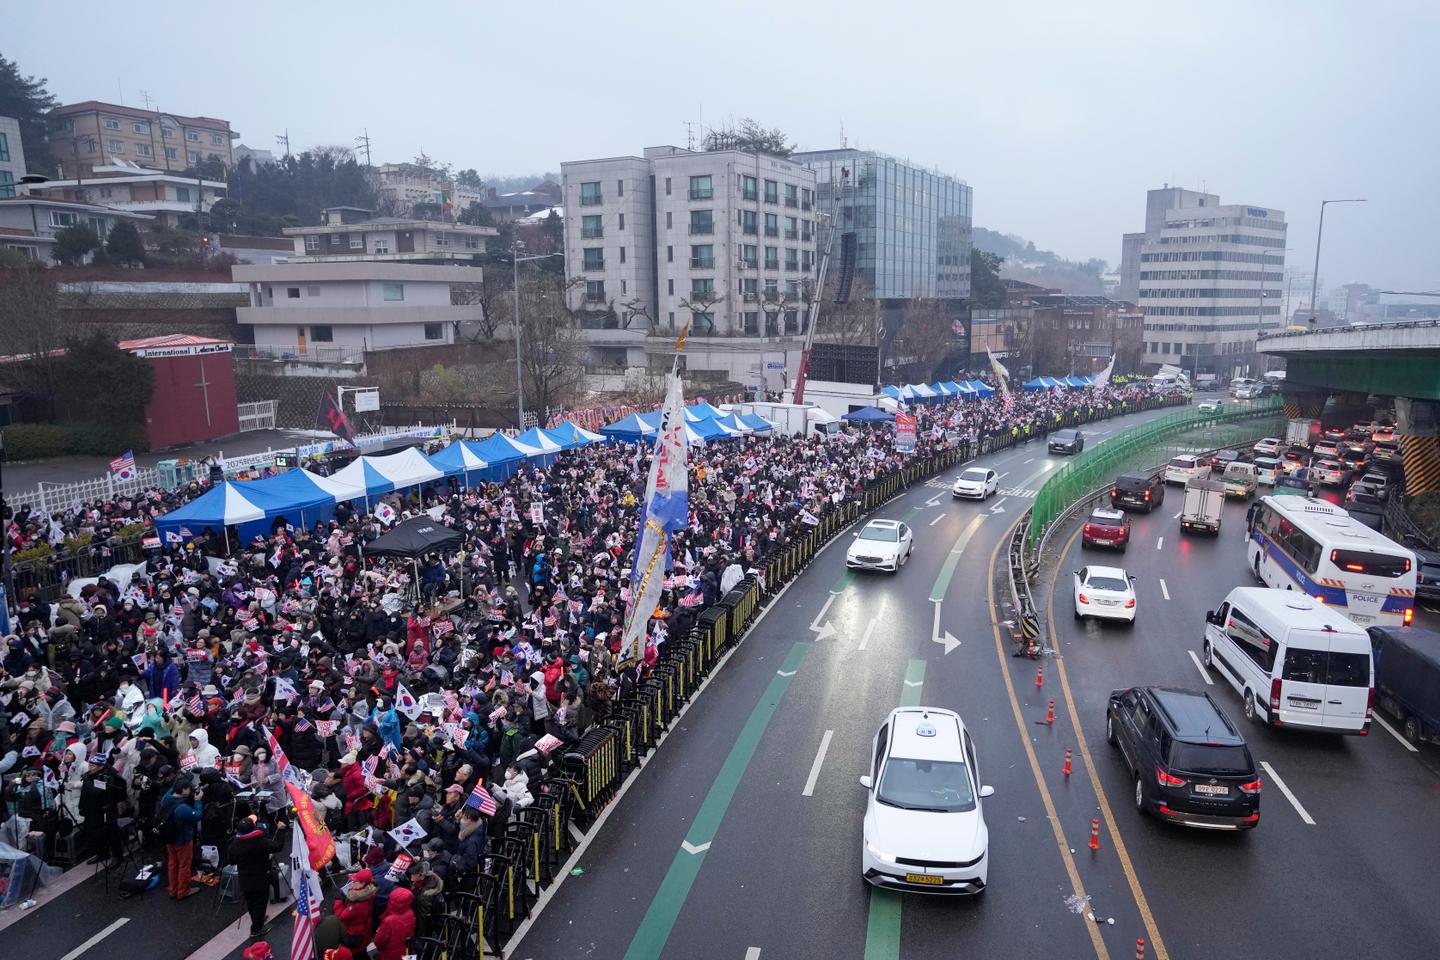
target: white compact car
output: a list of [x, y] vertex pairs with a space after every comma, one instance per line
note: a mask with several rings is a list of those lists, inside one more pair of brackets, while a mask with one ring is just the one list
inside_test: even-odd
[[1222, 401], [1215, 399], [1207, 399], [1196, 404], [1196, 409], [1201, 412], [1218, 412], [1222, 406]]
[[1130, 576], [1121, 568], [1098, 566], [1089, 566], [1073, 572], [1074, 594], [1074, 615], [1077, 620], [1088, 618], [1117, 620], [1133, 624], [1136, 617], [1137, 605], [1133, 585], [1134, 577]]
[[1211, 466], [1208, 460], [1198, 456], [1185, 454], [1174, 457], [1166, 465], [1164, 469], [1164, 479], [1166, 483], [1177, 483], [1183, 485], [1194, 479], [1208, 479], [1211, 474]]
[[870, 884], [884, 888], [933, 894], [968, 895], [984, 893], [988, 878], [988, 833], [981, 800], [994, 794], [993, 788], [980, 782], [973, 743], [958, 713], [945, 709], [917, 706], [892, 710], [872, 742], [870, 773], [859, 781], [869, 791], [863, 823], [862, 878]]
[[983, 500], [996, 492], [998, 485], [998, 476], [992, 469], [973, 467], [964, 471], [955, 481], [952, 487], [952, 498], [970, 498]]
[[859, 532], [847, 551], [846, 564], [849, 568], [880, 570], [895, 572], [907, 561], [913, 550], [913, 534], [907, 524], [893, 520], [874, 519], [869, 521]]
[[1278, 458], [1282, 442], [1279, 438], [1264, 438], [1253, 444], [1253, 451], [1255, 455], [1260, 456], [1274, 457]]

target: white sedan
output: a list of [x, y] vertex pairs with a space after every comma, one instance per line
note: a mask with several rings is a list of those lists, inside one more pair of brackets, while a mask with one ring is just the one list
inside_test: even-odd
[[998, 476], [993, 470], [985, 468], [972, 468], [964, 471], [955, 481], [952, 487], [952, 498], [970, 498], [984, 500], [997, 491], [998, 483]]
[[917, 706], [893, 709], [872, 742], [870, 774], [859, 779], [868, 792], [862, 836], [862, 878], [870, 884], [884, 888], [934, 894], [969, 895], [984, 893], [988, 880], [988, 833], [981, 802], [995, 791], [980, 781], [973, 743], [958, 714], [946, 709]]
[[1131, 624], [1135, 622], [1137, 605], [1133, 585], [1134, 577], [1129, 575], [1121, 568], [1098, 566], [1083, 567], [1073, 572], [1075, 619], [1080, 620], [1087, 618], [1120, 620]]
[[1218, 412], [1222, 406], [1222, 401], [1217, 399], [1208, 399], [1198, 402], [1195, 408], [1201, 412]]
[[868, 522], [855, 537], [847, 552], [846, 565], [851, 568], [896, 571], [907, 561], [913, 550], [913, 538], [911, 529], [905, 523], [893, 520], [874, 519]]

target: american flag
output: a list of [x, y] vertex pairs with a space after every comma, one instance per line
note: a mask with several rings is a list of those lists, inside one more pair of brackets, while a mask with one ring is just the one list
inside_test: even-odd
[[136, 475], [136, 464], [132, 450], [127, 450], [124, 454], [110, 461], [110, 470], [114, 479], [118, 481], [126, 481], [134, 479]]
[[312, 886], [313, 871], [308, 868], [309, 854], [302, 828], [297, 821], [293, 834], [291, 858], [292, 886], [296, 892], [295, 922], [292, 937], [291, 960], [314, 960], [314, 928], [320, 917], [320, 906], [317, 885]]
[[205, 705], [204, 700], [200, 693], [196, 692], [188, 698], [186, 702], [187, 706], [193, 714], [199, 715], [203, 714]]
[[495, 800], [485, 789], [481, 783], [477, 783], [474, 789], [466, 800], [466, 806], [477, 808], [484, 816], [493, 816], [497, 810], [497, 805]]

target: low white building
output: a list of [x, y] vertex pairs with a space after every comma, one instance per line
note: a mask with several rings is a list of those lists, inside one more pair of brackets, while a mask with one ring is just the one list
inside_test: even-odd
[[182, 217], [193, 217], [198, 209], [207, 213], [215, 201], [226, 196], [227, 185], [222, 181], [206, 180], [153, 170], [121, 159], [95, 167], [93, 173], [80, 179], [61, 179], [26, 185], [21, 189], [29, 195], [48, 199], [95, 203], [114, 208], [147, 215], [168, 226], [176, 226]]
[[317, 262], [350, 261], [360, 259], [376, 261], [442, 263], [448, 262], [467, 263], [478, 261], [487, 251], [488, 240], [499, 232], [493, 227], [462, 224], [446, 220], [427, 220], [404, 217], [375, 217], [369, 209], [356, 207], [334, 207], [322, 211], [322, 224], [284, 228], [282, 233], [293, 241], [293, 259]]
[[250, 306], [237, 308], [237, 321], [251, 327], [257, 353], [272, 356], [337, 360], [357, 357], [365, 351], [454, 343], [456, 326], [480, 321], [481, 306], [452, 303], [452, 286], [478, 284], [482, 275], [478, 267], [357, 260], [338, 262], [293, 262], [232, 266], [232, 279], [249, 285]]
[[14, 249], [28, 259], [54, 263], [53, 251], [58, 233], [68, 227], [78, 225], [89, 226], [103, 243], [114, 225], [123, 220], [129, 220], [142, 228], [151, 218], [146, 215], [94, 204], [53, 200], [27, 196], [0, 199], [0, 248]]

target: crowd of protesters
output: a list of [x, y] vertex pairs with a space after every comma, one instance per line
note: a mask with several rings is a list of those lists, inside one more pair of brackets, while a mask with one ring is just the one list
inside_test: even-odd
[[[384, 513], [400, 519], [426, 512], [461, 535], [455, 546], [412, 563], [366, 557], [362, 548], [387, 527], [363, 502], [336, 505], [333, 520], [305, 530], [277, 520], [269, 535], [238, 544], [235, 531], [206, 530], [188, 543], [155, 546], [125, 583], [101, 578], [52, 605], [21, 591], [0, 665], [0, 787], [10, 841], [50, 861], [65, 847], [102, 860], [119, 857], [128, 843], [164, 849], [169, 894], [187, 898], [226, 864], [236, 867], [255, 936], [263, 935], [266, 905], [276, 890], [270, 863], [288, 827], [287, 777], [309, 791], [335, 835], [364, 838], [331, 907], [355, 956], [374, 943], [381, 960], [399, 960], [408, 938], [433, 931], [446, 889], [469, 889], [486, 866], [487, 840], [543, 789], [549, 765], [643, 681], [672, 638], [686, 635], [697, 615], [818, 518], [908, 461], [987, 435], [1029, 439], [1079, 411], [1102, 412], [1147, 395], [1141, 388], [1103, 388], [917, 406], [917, 451], [898, 453], [885, 426], [803, 437], [753, 435], [690, 449], [689, 528], [676, 536], [664, 594], [646, 624], [639, 662], [617, 663], [648, 449], [601, 443], [560, 454], [545, 468], [529, 465], [504, 482], [470, 490], [443, 484], [387, 495]], [[5, 531], [16, 547], [63, 532], [101, 536], [119, 525], [151, 522], [186, 496], [158, 493], [86, 505], [52, 516], [6, 508]], [[412, 822], [421, 832], [403, 846], [387, 832]]]

